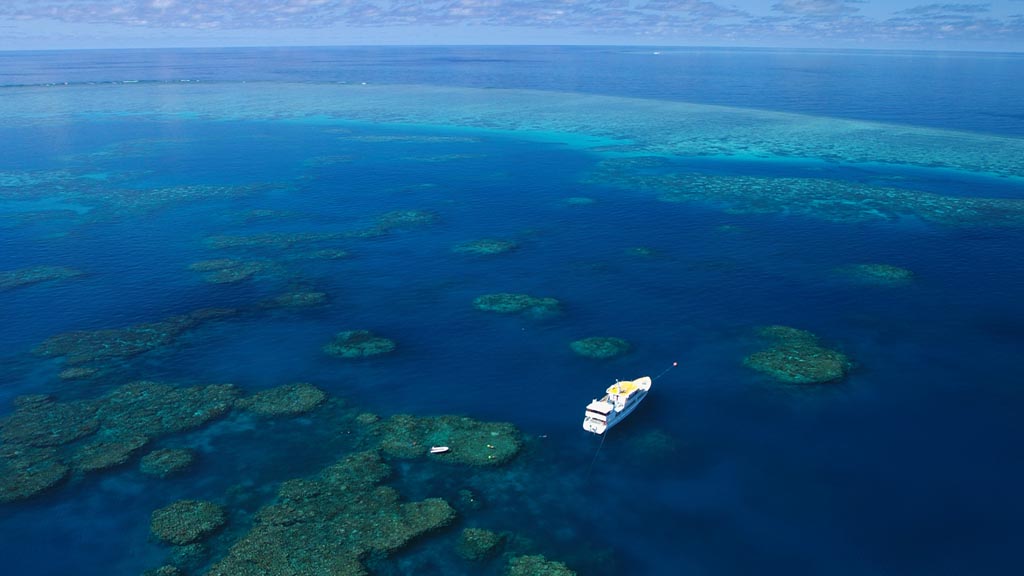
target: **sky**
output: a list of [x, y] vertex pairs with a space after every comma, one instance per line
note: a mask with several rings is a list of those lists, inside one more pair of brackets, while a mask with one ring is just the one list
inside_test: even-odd
[[931, 3], [919, 0], [325, 0], [0, 0], [0, 50], [136, 47], [186, 47], [321, 45], [557, 44], [908, 49], [1024, 51], [1024, 0], [1004, 0], [974, 3]]

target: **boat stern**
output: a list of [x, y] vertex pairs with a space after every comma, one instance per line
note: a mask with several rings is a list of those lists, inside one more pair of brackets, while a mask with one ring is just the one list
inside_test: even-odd
[[586, 408], [583, 424], [583, 429], [596, 434], [603, 434], [608, 426], [608, 419], [614, 408], [615, 407], [604, 399], [600, 400], [594, 399]]
[[589, 432], [600, 435], [604, 433], [607, 428], [607, 423], [594, 418], [588, 418], [590, 417], [584, 419], [583, 424], [583, 429]]

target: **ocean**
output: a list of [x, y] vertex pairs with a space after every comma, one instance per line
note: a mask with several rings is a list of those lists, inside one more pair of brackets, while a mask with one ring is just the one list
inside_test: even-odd
[[[205, 574], [596, 574], [1007, 574], [1016, 572], [1024, 479], [1021, 367], [1024, 325], [1024, 58], [1020, 54], [613, 47], [366, 47], [0, 52], [0, 549], [4, 574]], [[600, 438], [581, 429], [584, 407], [612, 383], [645, 375], [656, 377], [648, 398], [622, 423]], [[154, 512], [180, 501], [212, 501], [227, 523], [177, 546], [156, 534]], [[366, 449], [380, 454], [391, 475], [375, 483], [327, 484], [325, 468]], [[291, 383], [309, 383], [327, 398], [305, 407], [296, 391], [271, 416], [238, 399], [266, 398]], [[330, 343], [353, 344], [365, 331], [389, 340], [395, 349], [360, 359], [331, 354]], [[187, 451], [195, 462], [166, 478], [145, 468], [161, 448]], [[495, 534], [498, 544], [476, 556], [467, 552], [467, 528]], [[423, 501], [453, 511], [442, 522], [410, 504]], [[450, 458], [425, 454], [428, 444], [449, 444]], [[572, 346], [601, 337], [604, 348]]]

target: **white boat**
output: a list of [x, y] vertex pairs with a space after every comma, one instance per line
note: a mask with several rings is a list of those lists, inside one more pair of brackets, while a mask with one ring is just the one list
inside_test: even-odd
[[649, 391], [652, 384], [652, 378], [645, 376], [631, 381], [618, 381], [607, 388], [605, 396], [600, 399], [594, 399], [586, 408], [583, 429], [596, 434], [602, 434], [629, 415], [645, 397]]
[[448, 452], [451, 449], [447, 446], [433, 446], [429, 449], [431, 454], [440, 454]]

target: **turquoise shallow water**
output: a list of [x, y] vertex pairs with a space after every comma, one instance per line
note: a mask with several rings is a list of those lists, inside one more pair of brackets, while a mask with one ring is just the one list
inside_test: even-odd
[[[35, 498], [0, 505], [0, 549], [10, 574], [136, 574], [176, 559], [149, 534], [150, 512], [182, 498], [208, 499], [226, 505], [230, 522], [191, 572], [205, 573], [247, 529], [284, 480], [309, 476], [351, 451], [344, 410], [425, 415], [454, 414], [512, 423], [524, 432], [524, 451], [503, 467], [472, 468], [420, 459], [391, 461], [393, 485], [406, 501], [442, 497], [460, 512], [451, 527], [424, 536], [395, 554], [366, 559], [375, 574], [500, 574], [507, 557], [473, 564], [454, 553], [461, 528], [477, 526], [516, 535], [506, 548], [564, 562], [580, 574], [918, 573], [1006, 573], [1014, 563], [1021, 499], [1019, 350], [1024, 339], [1021, 139], [950, 110], [952, 132], [907, 112], [905, 125], [876, 124], [840, 103], [830, 118], [695, 106], [625, 89], [565, 91], [558, 80], [480, 90], [471, 82], [423, 82], [424, 71], [395, 86], [359, 87], [318, 83], [125, 84], [3, 88], [0, 170], [0, 272], [43, 265], [72, 267], [82, 275], [0, 290], [3, 415], [19, 395], [45, 393], [64, 400], [93, 399], [139, 378], [181, 385], [233, 382], [248, 394], [295, 381], [312, 382], [341, 403], [292, 419], [260, 420], [238, 412], [192, 431], [160, 437], [119, 466], [73, 477]], [[37, 345], [62, 332], [134, 327], [215, 306], [240, 312], [191, 327], [155, 349], [111, 363], [91, 379], [60, 379], [68, 360], [32, 354]], [[845, 379], [820, 386], [785, 384], [744, 366], [744, 358], [765, 347], [756, 329], [774, 323], [809, 330], [854, 362]], [[658, 380], [650, 399], [603, 443], [579, 429], [583, 406], [615, 379], [658, 373], [677, 360], [681, 365]], [[339, 330], [370, 329], [397, 341], [394, 354], [355, 362], [330, 357], [320, 350]], [[544, 318], [490, 314], [472, 308], [475, 297], [500, 291], [558, 298], [563, 313]], [[139, 473], [140, 455], [161, 446], [193, 448], [200, 457], [182, 474], [159, 480]], [[607, 361], [579, 357], [568, 343], [587, 336], [616, 336], [630, 341], [631, 353]], [[189, 266], [212, 258], [254, 262], [258, 271], [235, 283], [214, 283]], [[517, 249], [491, 257], [453, 252], [455, 246], [484, 237], [515, 241]], [[428, 214], [430, 221], [360, 238], [396, 209]], [[324, 292], [326, 304], [300, 310], [266, 305], [287, 291]], [[850, 272], [866, 262], [910, 270], [910, 279], [884, 282]], [[888, 97], [862, 85], [860, 97], [907, 110], [908, 83]], [[455, 50], [430, 74], [456, 77], [465, 56]], [[791, 106], [752, 101], [752, 107], [793, 113]], [[715, 105], [740, 98], [723, 87]], [[459, 505], [469, 488], [481, 506]], [[348, 257], [329, 259], [322, 250], [344, 250]], [[505, 74], [499, 61], [479, 65]]]

